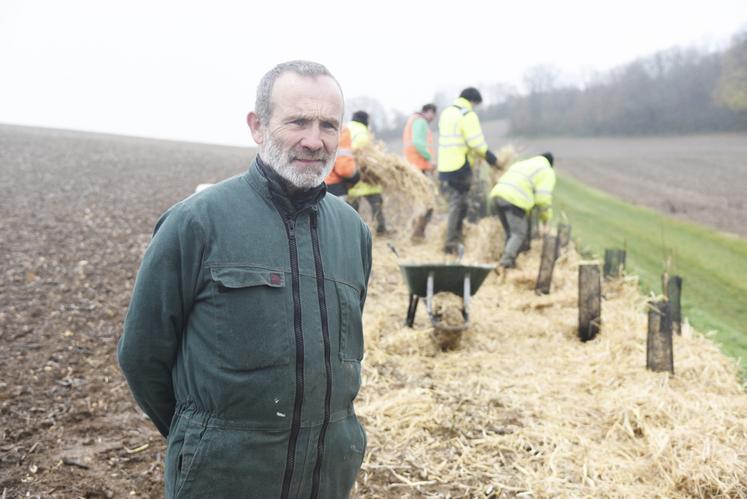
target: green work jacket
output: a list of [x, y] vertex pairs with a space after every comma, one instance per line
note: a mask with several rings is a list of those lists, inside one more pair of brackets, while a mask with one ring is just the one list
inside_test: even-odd
[[247, 498], [302, 497], [339, 498], [348, 496], [362, 462], [367, 437], [354, 414], [353, 402], [359, 390], [363, 340], [361, 316], [371, 265], [371, 234], [356, 212], [338, 197], [321, 195], [306, 207], [297, 211], [287, 198], [278, 197], [255, 161], [246, 174], [225, 180], [172, 206], [159, 220], [137, 277], [117, 356], [135, 398], [169, 443], [164, 465], [167, 498]]

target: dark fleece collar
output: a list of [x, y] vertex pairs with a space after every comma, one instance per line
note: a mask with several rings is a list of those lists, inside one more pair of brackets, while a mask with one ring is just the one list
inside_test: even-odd
[[284, 213], [286, 215], [294, 215], [311, 207], [319, 203], [326, 193], [326, 184], [322, 182], [317, 186], [306, 190], [298, 189], [293, 186], [276, 172], [274, 168], [264, 162], [258, 154], [256, 160], [258, 170], [262, 176], [267, 179], [269, 192], [273, 200]]

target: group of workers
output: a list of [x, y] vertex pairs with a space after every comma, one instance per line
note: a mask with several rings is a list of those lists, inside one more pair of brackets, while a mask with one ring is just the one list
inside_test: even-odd
[[[403, 133], [403, 153], [408, 162], [426, 175], [432, 175], [436, 170], [441, 192], [448, 201], [448, 214], [444, 252], [448, 254], [457, 254], [463, 242], [463, 224], [468, 212], [470, 192], [475, 184], [473, 168], [483, 159], [493, 168], [499, 167], [497, 155], [488, 147], [475, 108], [482, 103], [482, 96], [476, 88], [470, 87], [463, 90], [453, 104], [442, 111], [438, 123], [438, 160], [434, 163], [433, 136], [430, 126], [438, 113], [435, 104], [427, 104], [408, 118]], [[504, 251], [499, 264], [505, 268], [513, 268], [528, 232], [529, 218], [532, 209], [537, 210], [539, 220], [545, 224], [552, 217], [552, 195], [555, 183], [552, 154], [547, 152], [512, 164], [489, 193], [491, 213], [499, 218], [505, 233]], [[362, 181], [352, 153], [370, 143], [369, 116], [365, 111], [355, 111], [350, 122], [342, 128], [336, 160], [333, 168], [325, 180], [329, 192], [344, 198], [358, 211], [361, 198], [367, 199], [376, 223], [376, 232], [380, 235], [388, 233], [383, 212], [382, 187]], [[416, 220], [413, 238], [424, 238], [425, 227], [432, 213], [428, 212]]]

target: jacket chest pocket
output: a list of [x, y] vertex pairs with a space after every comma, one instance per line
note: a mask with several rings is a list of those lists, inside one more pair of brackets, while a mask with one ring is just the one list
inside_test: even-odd
[[209, 270], [216, 289], [215, 298], [218, 311], [217, 346], [217, 354], [223, 367], [232, 370], [244, 371], [289, 364], [290, 358], [289, 315], [290, 315], [289, 294], [286, 287], [286, 277], [283, 272], [249, 267], [214, 267]]
[[360, 295], [359, 291], [352, 287], [341, 283], [336, 283], [340, 312], [340, 360], [345, 361], [361, 361], [363, 357], [364, 344], [362, 322], [362, 314], [360, 302]]

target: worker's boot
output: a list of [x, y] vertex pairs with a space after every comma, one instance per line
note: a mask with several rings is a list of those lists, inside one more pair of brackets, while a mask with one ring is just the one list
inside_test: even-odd
[[414, 242], [421, 242], [425, 240], [425, 230], [427, 225], [431, 219], [433, 211], [430, 207], [425, 214], [419, 216], [414, 220], [413, 227], [413, 231], [410, 239]]

